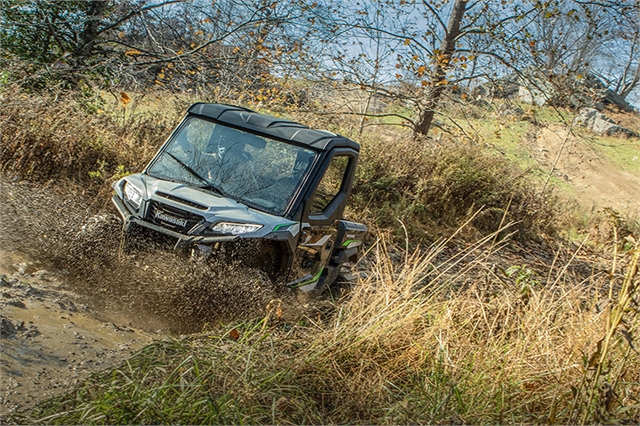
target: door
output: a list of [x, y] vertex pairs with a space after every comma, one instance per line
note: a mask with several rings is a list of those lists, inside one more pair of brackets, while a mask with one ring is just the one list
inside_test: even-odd
[[292, 266], [292, 277], [296, 279], [290, 285], [305, 291], [321, 288], [328, 271], [328, 267], [338, 231], [338, 225], [344, 211], [354, 178], [357, 159], [357, 153], [350, 149], [336, 149], [324, 162], [324, 166], [320, 178], [316, 179], [305, 204], [301, 222], [301, 231]]

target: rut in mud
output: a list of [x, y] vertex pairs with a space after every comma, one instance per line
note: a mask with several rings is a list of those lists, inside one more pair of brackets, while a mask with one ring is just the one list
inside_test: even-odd
[[173, 334], [190, 333], [219, 322], [248, 317], [262, 313], [269, 301], [284, 296], [276, 291], [272, 283], [258, 271], [245, 269], [240, 265], [213, 265], [195, 261], [144, 241], [136, 245], [145, 248], [131, 252], [122, 250], [122, 235], [119, 223], [96, 209], [72, 191], [62, 193], [60, 189], [4, 179], [0, 195], [2, 232], [0, 243], [5, 253], [17, 252], [27, 257], [41, 269], [46, 269], [57, 275], [67, 288], [75, 293], [94, 311], [97, 318], [150, 331], [167, 331]]

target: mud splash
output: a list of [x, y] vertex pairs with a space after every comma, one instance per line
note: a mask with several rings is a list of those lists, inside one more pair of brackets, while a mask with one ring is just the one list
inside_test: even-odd
[[[271, 300], [292, 297], [283, 289], [277, 289], [262, 272], [243, 267], [241, 263], [220, 265], [195, 261], [171, 250], [161, 243], [151, 244], [149, 240], [128, 240], [129, 245], [123, 246], [120, 220], [105, 211], [104, 200], [95, 202], [75, 191], [56, 186], [8, 180], [6, 176], [0, 176], [0, 301], [1, 343], [0, 407], [3, 415], [23, 409], [68, 390], [92, 372], [115, 367], [134, 352], [153, 340], [215, 328], [219, 324], [263, 315]], [[299, 317], [316, 311], [302, 309], [294, 302], [286, 315]]]
[[[259, 315], [270, 300], [284, 296], [264, 275], [255, 270], [248, 270], [240, 264], [228, 265], [214, 265], [193, 261], [162, 246], [143, 241], [133, 245], [145, 249], [130, 251], [123, 250], [120, 225], [86, 199], [71, 191], [63, 191], [56, 187], [50, 187], [22, 182], [10, 182], [4, 179], [0, 193], [2, 234], [0, 244], [5, 252], [18, 252], [57, 276], [67, 289], [78, 294], [82, 302], [95, 312], [95, 317], [100, 320], [126, 324], [148, 331], [178, 334], [200, 331], [209, 325]], [[90, 232], [80, 232], [86, 224]]]

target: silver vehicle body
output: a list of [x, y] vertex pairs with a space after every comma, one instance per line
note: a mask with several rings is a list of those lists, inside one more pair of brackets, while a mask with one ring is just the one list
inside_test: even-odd
[[335, 279], [341, 264], [356, 257], [366, 230], [364, 225], [343, 220], [342, 215], [353, 184], [360, 145], [348, 139], [326, 131], [312, 130], [300, 124], [233, 106], [212, 104], [195, 104], [144, 170], [115, 182], [113, 201], [124, 221], [124, 230], [144, 229], [172, 239], [176, 248], [187, 247], [215, 257], [227, 247], [235, 247], [247, 262], [266, 269], [275, 280], [304, 291], [318, 289]]

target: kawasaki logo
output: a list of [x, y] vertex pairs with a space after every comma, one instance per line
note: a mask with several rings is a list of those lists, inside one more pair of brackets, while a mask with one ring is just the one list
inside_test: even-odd
[[162, 212], [156, 212], [155, 214], [155, 218], [169, 223], [183, 227], [185, 227], [187, 223], [187, 220], [168, 215]]

